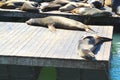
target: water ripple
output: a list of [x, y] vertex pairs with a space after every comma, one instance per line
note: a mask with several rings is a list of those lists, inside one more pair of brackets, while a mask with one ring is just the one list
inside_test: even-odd
[[110, 63], [110, 80], [120, 80], [120, 39], [119, 41], [120, 37], [120, 34], [114, 34], [113, 36], [112, 49], [112, 57]]

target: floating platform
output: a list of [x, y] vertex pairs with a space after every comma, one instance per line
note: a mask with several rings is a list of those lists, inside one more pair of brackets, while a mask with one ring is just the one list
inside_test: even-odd
[[[80, 57], [77, 53], [76, 47], [77, 47], [79, 41], [83, 35], [91, 35], [91, 34], [84, 31], [69, 30], [61, 29], [57, 29], [57, 31], [56, 32], [52, 32], [47, 29], [49, 28], [45, 28], [41, 26], [34, 26], [28, 25], [25, 23], [21, 23], [15, 22], [17, 23], [11, 22], [0, 22], [0, 64], [20, 65], [31, 66], [48, 66], [66, 68], [70, 68], [89, 69], [101, 70], [105, 69], [108, 70], [110, 57], [111, 43], [112, 42], [107, 42], [103, 43], [95, 56], [97, 58], [94, 61], [86, 60], [85, 59]], [[113, 28], [112, 26], [104, 26], [90, 25], [90, 27], [94, 30], [98, 32], [98, 35], [106, 37], [112, 38]]]
[[78, 21], [82, 22], [86, 24], [95, 25], [113, 25], [120, 24], [120, 17], [118, 16], [112, 15], [114, 16], [108, 17], [109, 16], [104, 17], [106, 16], [102, 17], [103, 16], [98, 17], [84, 16], [80, 16], [79, 14], [65, 13], [67, 12], [53, 11], [46, 12], [36, 13], [32, 13], [19, 10], [11, 9], [0, 9], [0, 17], [10, 17], [8, 18], [12, 17], [17, 18], [21, 18], [25, 19], [26, 17], [26, 19], [33, 18], [38, 18], [39, 17], [40, 18], [53, 15], [56, 16], [54, 15], [58, 16], [62, 16], [77, 20]]

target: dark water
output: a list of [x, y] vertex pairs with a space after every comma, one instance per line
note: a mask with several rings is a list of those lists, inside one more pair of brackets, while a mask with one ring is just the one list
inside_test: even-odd
[[113, 36], [112, 49], [112, 55], [111, 62], [110, 75], [110, 80], [120, 80], [120, 32], [118, 33], [114, 33]]

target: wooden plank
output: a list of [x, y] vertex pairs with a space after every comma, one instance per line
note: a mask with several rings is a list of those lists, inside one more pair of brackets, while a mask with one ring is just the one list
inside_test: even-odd
[[53, 40], [55, 35], [54, 32], [52, 35], [52, 32], [51, 32], [47, 30], [44, 32], [43, 30], [44, 33], [41, 37], [40, 39], [43, 39], [44, 37], [44, 41], [41, 42], [41, 40], [39, 45], [38, 43], [38, 47], [34, 52], [33, 56], [41, 56], [46, 54], [48, 49], [49, 49], [49, 47]]
[[[46, 57], [47, 53], [48, 55], [49, 48], [54, 48], [51, 46], [53, 42], [55, 45], [55, 42], [57, 34], [58, 30], [57, 31], [57, 32], [53, 32], [53, 33], [49, 31], [44, 33], [44, 36], [41, 38], [44, 38], [44, 40], [45, 41], [41, 42], [41, 47], [40, 45], [38, 49], [35, 53], [36, 55], [34, 56], [37, 56]], [[51, 53], [49, 53], [49, 54], [53, 54]]]
[[[44, 29], [38, 28], [40, 29], [35, 30], [33, 35], [32, 36], [34, 37], [30, 37], [28, 41], [28, 43], [27, 41], [23, 47], [21, 44], [21, 46], [18, 51], [17, 49], [16, 52], [14, 50], [14, 55], [15, 53], [18, 57], [19, 55], [26, 56], [33, 56], [35, 50], [36, 51], [38, 49], [38, 45], [40, 45], [41, 40], [42, 39], [38, 37], [40, 37], [42, 33], [45, 29]], [[31, 46], [33, 47], [30, 47]]]
[[[14, 26], [13, 26], [13, 24], [9, 24], [9, 23], [6, 26], [2, 26], [2, 27], [8, 27], [8, 29], [7, 28], [5, 29], [5, 32], [7, 32], [7, 35], [3, 38], [0, 41], [1, 41], [1, 44], [0, 44], [1, 46], [0, 46], [1, 48], [0, 48], [0, 51], [1, 53], [0, 54], [4, 51], [5, 51], [4, 49], [9, 48], [11, 45], [7, 46], [7, 44], [11, 44], [11, 42], [13, 42], [13, 40], [17, 36], [17, 34], [19, 34], [21, 32], [18, 30], [25, 31], [23, 30], [24, 27], [22, 27], [23, 25], [20, 26], [19, 24], [14, 24]], [[10, 28], [11, 30], [10, 31], [8, 30]], [[16, 26], [14, 27], [14, 26]], [[6, 52], [6, 53], [8, 53]], [[5, 23], [4, 24], [5, 24]], [[9, 27], [8, 26], [9, 26]], [[1, 51], [2, 51], [2, 52]]]
[[[39, 29], [36, 28], [36, 29], [30, 29], [30, 30], [26, 31], [26, 33], [23, 34], [18, 38], [18, 40], [21, 40], [15, 44], [16, 47], [15, 50], [13, 50], [12, 55], [14, 54], [15, 55], [17, 56], [17, 55], [19, 56], [20, 55], [24, 56], [24, 55], [29, 56], [29, 54], [31, 54], [31, 52], [27, 51], [24, 52], [23, 48], [24, 49], [24, 47], [26, 46], [27, 43], [29, 43], [33, 37], [34, 38], [35, 34], [37, 34], [37, 33]], [[19, 54], [20, 51], [23, 51], [23, 52], [21, 52], [22, 54]], [[30, 47], [26, 49], [29, 49]], [[30, 53], [28, 54], [28, 53]], [[17, 45], [17, 46], [16, 45]], [[27, 54], [27, 55], [26, 55]]]
[[[69, 50], [69, 52], [64, 56], [67, 58], [71, 58], [72, 59], [73, 58], [74, 60], [74, 56], [70, 56], [73, 55], [77, 55], [76, 58], [78, 56], [80, 58], [77, 54], [77, 47], [79, 39], [85, 34], [87, 33], [85, 32], [76, 32], [73, 37], [73, 39], [71, 36], [72, 41], [68, 42], [72, 44], [69, 44], [69, 46], [67, 50]], [[76, 37], [76, 35], [77, 35], [77, 36]]]
[[[96, 55], [95, 55], [97, 60], [102, 60], [102, 57], [104, 50], [103, 51], [105, 44], [104, 43], [100, 45], [99, 49], [98, 49], [95, 51]], [[103, 28], [101, 30], [99, 26], [98, 32], [99, 31], [98, 35], [100, 36], [105, 36], [106, 35], [105, 32], [106, 32], [105, 29], [106, 31], [105, 27], [101, 27]], [[103, 34], [104, 34], [105, 35], [103, 35]], [[98, 55], [98, 53], [99, 53], [99, 54]]]
[[69, 51], [70, 50], [66, 51], [66, 47], [67, 49], [70, 43], [71, 44], [70, 42], [69, 44], [70, 39], [74, 39], [71, 37], [75, 35], [72, 34], [72, 31], [69, 31], [69, 35], [68, 32], [62, 32], [66, 34], [63, 35], [63, 37], [60, 42], [57, 43], [55, 47], [56, 47], [55, 50], [52, 50], [53, 55], [51, 55], [49, 56], [58, 57], [59, 56], [61, 58], [66, 55]]
[[[111, 49], [111, 44], [113, 43], [109, 42], [106, 42], [106, 45], [104, 49], [108, 49], [106, 50], [105, 51], [103, 55], [103, 60], [105, 60], [109, 61], [110, 57]], [[113, 32], [113, 26], [111, 29], [109, 26], [108, 30], [107, 35], [109, 38], [112, 38]]]

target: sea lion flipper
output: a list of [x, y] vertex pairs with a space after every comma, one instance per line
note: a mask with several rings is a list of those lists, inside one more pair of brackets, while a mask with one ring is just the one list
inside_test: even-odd
[[97, 32], [92, 29], [88, 27], [89, 28], [87, 28], [84, 30], [90, 33], [96, 33], [94, 34], [99, 33]]
[[48, 27], [51, 32], [55, 32], [56, 30], [56, 29], [53, 24], [49, 24]]

